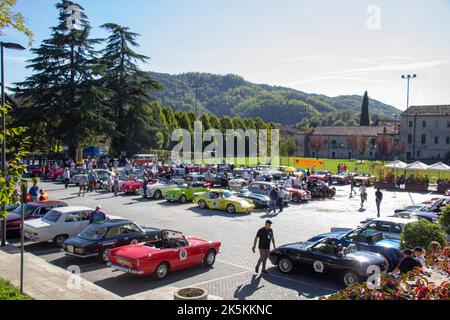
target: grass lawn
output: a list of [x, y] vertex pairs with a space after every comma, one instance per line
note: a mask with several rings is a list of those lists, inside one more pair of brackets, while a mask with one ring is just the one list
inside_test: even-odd
[[19, 290], [7, 282], [2, 279], [0, 279], [0, 300], [33, 300], [28, 296], [20, 293]]

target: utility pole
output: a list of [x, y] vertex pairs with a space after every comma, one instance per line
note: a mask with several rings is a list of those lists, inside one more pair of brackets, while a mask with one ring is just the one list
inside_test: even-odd
[[407, 109], [409, 109], [410, 103], [410, 83], [411, 79], [416, 79], [417, 77], [417, 75], [415, 74], [411, 75], [402, 75], [402, 79], [405, 80], [407, 80]]

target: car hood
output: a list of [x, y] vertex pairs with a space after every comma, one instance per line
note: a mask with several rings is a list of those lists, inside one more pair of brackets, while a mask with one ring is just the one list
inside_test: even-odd
[[24, 226], [27, 227], [29, 227], [35, 229], [41, 229], [49, 227], [53, 224], [50, 222], [45, 221], [41, 219], [38, 219], [34, 220], [26, 221]]
[[270, 201], [270, 198], [266, 196], [258, 194], [250, 193], [248, 194], [244, 194], [241, 196], [245, 197], [249, 197], [249, 198], [258, 200], [263, 201]]
[[84, 239], [80, 237], [74, 237], [66, 240], [65, 243], [66, 245], [70, 245], [75, 247], [78, 248], [84, 248], [89, 247], [96, 244], [98, 242], [96, 241], [95, 241]]
[[375, 265], [384, 263], [385, 259], [382, 255], [375, 253], [367, 251], [358, 251], [347, 254], [346, 257], [357, 261], [361, 263], [369, 264], [373, 264]]
[[14, 213], [9, 213], [6, 219], [6, 222], [12, 222], [16, 221], [21, 220], [21, 215]]
[[290, 244], [278, 247], [277, 249], [291, 249], [303, 251], [312, 243], [309, 242], [300, 242], [298, 243]]
[[167, 193], [176, 193], [180, 192], [184, 190], [188, 190], [189, 189], [179, 188], [172, 188], [168, 190], [167, 189]]
[[240, 204], [240, 205], [244, 207], [253, 205], [251, 204], [247, 201], [244, 199], [240, 198], [236, 196], [234, 196], [227, 199], [227, 200], [231, 202], [235, 202]]
[[138, 244], [140, 245], [130, 245], [122, 247], [115, 249], [112, 251], [112, 255], [116, 257], [122, 257], [128, 259], [137, 259], [149, 257], [151, 255], [158, 253], [162, 251], [163, 250], [155, 248], [142, 244]]

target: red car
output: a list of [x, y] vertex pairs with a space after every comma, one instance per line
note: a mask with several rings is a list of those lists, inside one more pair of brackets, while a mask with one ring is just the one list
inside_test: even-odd
[[287, 188], [286, 190], [292, 194], [292, 201], [295, 202], [299, 203], [302, 202], [307, 202], [311, 200], [312, 198], [311, 192], [300, 189], [294, 188]]
[[316, 174], [311, 175], [308, 177], [308, 181], [312, 182], [323, 181], [327, 183], [332, 175], [332, 173], [328, 171], [323, 171], [319, 172], [314, 173]]
[[127, 194], [137, 194], [140, 189], [143, 188], [143, 183], [139, 181], [127, 181], [122, 184], [121, 191]]
[[65, 169], [52, 170], [50, 169], [47, 175], [47, 179], [52, 181], [56, 181], [60, 176], [63, 176]]
[[[25, 221], [42, 218], [44, 216], [51, 210], [57, 208], [63, 207], [67, 207], [68, 205], [67, 203], [59, 201], [48, 201], [46, 202], [36, 202], [28, 203], [24, 205], [24, 219]], [[13, 230], [19, 230], [21, 226], [21, 208], [19, 205], [16, 209], [9, 213], [6, 219], [6, 227], [8, 231]]]
[[332, 178], [334, 183], [339, 184], [350, 184], [355, 176], [355, 174], [347, 172], [341, 172], [341, 173], [333, 175]]
[[45, 169], [45, 166], [41, 165], [29, 165], [27, 171], [29, 176], [34, 178], [35, 177], [40, 177], [43, 173]]
[[156, 279], [161, 280], [167, 277], [170, 272], [184, 269], [202, 264], [206, 267], [210, 268], [215, 264], [216, 256], [220, 252], [221, 242], [211, 242], [194, 237], [186, 237], [180, 232], [164, 230], [158, 230], [156, 235], [153, 241], [143, 244], [131, 245], [118, 248], [111, 250], [109, 259], [111, 268], [134, 275], [144, 276], [153, 275]]

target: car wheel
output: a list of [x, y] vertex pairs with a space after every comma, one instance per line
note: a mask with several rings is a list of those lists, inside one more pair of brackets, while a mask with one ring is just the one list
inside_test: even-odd
[[104, 264], [108, 263], [110, 259], [109, 258], [111, 249], [109, 248], [105, 248], [107, 249], [102, 249], [99, 253], [99, 258], [100, 262]]
[[278, 268], [282, 273], [287, 274], [291, 273], [293, 269], [293, 265], [292, 261], [289, 258], [283, 257], [279, 260], [278, 264]]
[[68, 236], [66, 235], [60, 235], [56, 236], [53, 240], [53, 241], [57, 246], [61, 247], [63, 245], [64, 241], [68, 239]]
[[184, 204], [187, 202], [187, 197], [184, 195], [180, 197], [180, 201], [183, 205]]
[[207, 254], [205, 255], [203, 263], [204, 263], [204, 266], [209, 268], [213, 267], [214, 264], [216, 260], [216, 254], [215, 250], [211, 250], [213, 249], [209, 250]]
[[157, 190], [154, 194], [154, 199], [157, 200], [161, 199], [162, 195], [162, 192], [159, 190]]
[[202, 209], [206, 209], [207, 207], [207, 205], [205, 201], [201, 200], [200, 199], [199, 203], [198, 203], [200, 208]]
[[356, 284], [358, 284], [360, 281], [359, 277], [355, 272], [351, 271], [346, 271], [344, 274], [343, 281], [346, 286], [350, 286]]
[[154, 277], [158, 280], [162, 280], [166, 278], [169, 273], [169, 264], [165, 262], [163, 263], [161, 263], [156, 269], [154, 273]]
[[234, 205], [228, 205], [227, 207], [227, 211], [229, 214], [233, 214], [236, 213], [236, 209]]

